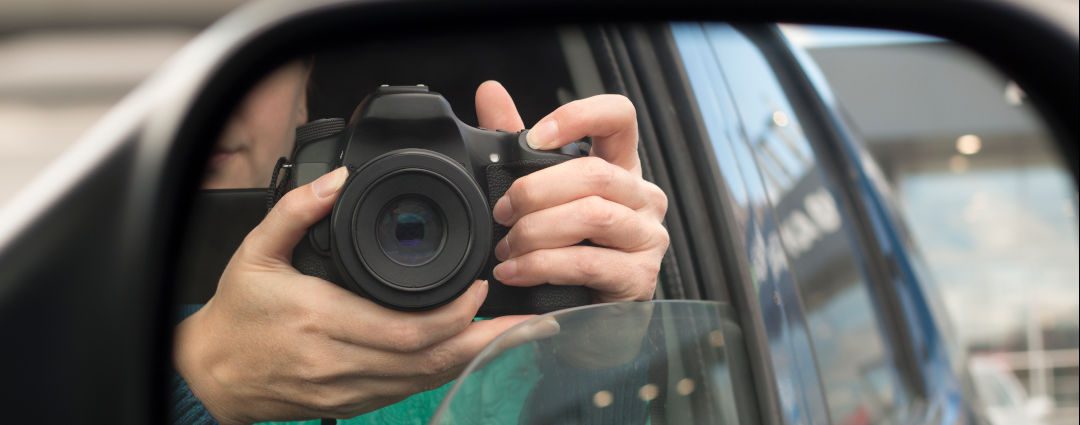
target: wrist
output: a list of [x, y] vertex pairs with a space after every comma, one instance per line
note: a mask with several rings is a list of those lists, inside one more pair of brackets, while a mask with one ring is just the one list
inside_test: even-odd
[[220, 365], [215, 363], [213, 354], [209, 350], [213, 345], [208, 341], [210, 335], [205, 325], [208, 308], [203, 308], [183, 321], [176, 327], [173, 361], [175, 370], [186, 383], [193, 396], [198, 399], [209, 414], [221, 425], [247, 424], [253, 421], [244, 420], [231, 406], [224, 390], [228, 386], [219, 378], [223, 375]]

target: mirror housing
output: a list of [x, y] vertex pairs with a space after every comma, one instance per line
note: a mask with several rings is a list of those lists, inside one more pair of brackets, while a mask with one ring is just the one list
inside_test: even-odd
[[6, 377], [2, 399], [22, 408], [6, 417], [12, 422], [37, 419], [46, 411], [51, 422], [160, 423], [166, 408], [164, 396], [171, 342], [174, 257], [211, 142], [238, 100], [262, 74], [311, 47], [489, 27], [494, 22], [523, 26], [563, 23], [677, 20], [723, 20], [747, 22], [779, 22], [875, 27], [924, 33], [950, 39], [978, 52], [1016, 80], [1055, 129], [1059, 150], [1077, 181], [1078, 58], [1076, 5], [1058, 1], [1019, 2], [1000, 0], [939, 2], [931, 1], [884, 0], [871, 3], [855, 0], [688, 1], [598, 0], [585, 3], [570, 0], [505, 2], [497, 0], [350, 1], [323, 0], [312, 2], [275, 1], [247, 4], [206, 31], [113, 111], [11, 203], [0, 219], [0, 339], [20, 348], [0, 351], [0, 375]]

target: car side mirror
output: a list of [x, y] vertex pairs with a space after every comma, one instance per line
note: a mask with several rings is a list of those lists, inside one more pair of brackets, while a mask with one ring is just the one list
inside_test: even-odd
[[[213, 145], [229, 117], [258, 79], [288, 61], [310, 54], [312, 50], [364, 43], [377, 49], [380, 43], [467, 33], [491, 35], [493, 30], [509, 28], [549, 28], [569, 24], [609, 28], [602, 36], [611, 39], [632, 35], [622, 29], [635, 23], [698, 20], [771, 24], [782, 22], [886, 28], [930, 34], [954, 40], [981, 54], [1015, 80], [1049, 122], [1056, 135], [1058, 153], [1077, 179], [1078, 50], [1075, 4], [1064, 2], [936, 2], [832, 0], [797, 0], [698, 2], [689, 0], [649, 1], [596, 0], [585, 4], [569, 0], [510, 2], [491, 0], [459, 2], [445, 0], [397, 1], [320, 0], [313, 2], [272, 1], [246, 5], [201, 35], [112, 111], [77, 144], [0, 212], [0, 342], [0, 374], [5, 380], [0, 399], [20, 409], [5, 413], [8, 421], [135, 423], [162, 422], [168, 403], [165, 399], [175, 318], [177, 250]], [[518, 62], [542, 69], [547, 64], [531, 51], [480, 58], [495, 63]], [[580, 85], [598, 84], [628, 94], [654, 89], [599, 78], [581, 80]], [[428, 81], [389, 81], [395, 84], [432, 83]]]

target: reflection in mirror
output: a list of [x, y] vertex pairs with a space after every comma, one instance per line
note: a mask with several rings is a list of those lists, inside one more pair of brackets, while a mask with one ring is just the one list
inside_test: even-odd
[[230, 117], [215, 146], [208, 164], [203, 187], [209, 189], [246, 188], [262, 187], [268, 184], [278, 158], [288, 156], [294, 145], [294, 134], [296, 127], [308, 121], [307, 106], [307, 86], [312, 67], [311, 60], [295, 60], [276, 70], [256, 84]]
[[[948, 354], [957, 352], [946, 316], [993, 347], [969, 342], [969, 349], [1008, 350], [1008, 368], [980, 368], [1061, 406], [1076, 402], [1067, 384], [1075, 381], [1075, 338], [1033, 330], [1077, 310], [1076, 297], [1061, 297], [1039, 316], [1036, 296], [990, 299], [986, 287], [1017, 289], [1032, 282], [1076, 294], [1076, 192], [1042, 141], [1046, 134], [1019, 87], [939, 39], [886, 32], [862, 39], [849, 30], [689, 22], [549, 28], [411, 38], [313, 50], [263, 75], [232, 112], [214, 145], [180, 256], [174, 411], [178, 418], [214, 418], [222, 423], [339, 418], [344, 423], [510, 423], [756, 423], [761, 408], [789, 423], [895, 423], [964, 411], [975, 399], [962, 391]], [[826, 129], [846, 118], [871, 155], [858, 155], [858, 170], [884, 170], [884, 179], [846, 169], [838, 157], [865, 148]], [[1019, 334], [1054, 363], [1020, 364], [1035, 357], [1005, 344]], [[816, 80], [819, 65], [833, 88], [791, 89], [807, 76]], [[709, 298], [710, 302], [585, 304], [652, 300], [656, 298]], [[1005, 304], [1016, 314], [977, 314], [984, 303]], [[674, 235], [682, 244], [681, 258], [661, 262]], [[924, 277], [914, 244], [920, 246], [935, 280]], [[645, 178], [655, 179], [687, 191], [666, 193]], [[998, 272], [976, 279], [970, 265]], [[937, 290], [944, 291], [946, 315], [938, 312]], [[825, 112], [806, 106], [826, 99]], [[896, 202], [903, 215], [886, 214]], [[680, 212], [666, 216], [668, 201]]]
[[[504, 330], [540, 314], [601, 302], [651, 301], [669, 238], [663, 224], [667, 195], [643, 178], [635, 107], [623, 96], [607, 95], [582, 28], [543, 28], [498, 34], [465, 34], [400, 40], [313, 51], [266, 74], [235, 107], [214, 146], [180, 259], [181, 316], [176, 339], [176, 416], [209, 415], [224, 423], [349, 417], [353, 423], [414, 423], [430, 419], [447, 386], [477, 353]], [[616, 347], [619, 340], [642, 341], [649, 316], [605, 325], [633, 330], [629, 336], [615, 331], [605, 346]], [[636, 348], [620, 353], [576, 357], [576, 366], [598, 368], [633, 358]], [[537, 336], [559, 332], [554, 321], [531, 326]], [[608, 341], [591, 334], [579, 335], [578, 342]]]
[[[1015, 81], [969, 50], [948, 40], [895, 32], [809, 26], [788, 26], [783, 29], [819, 68], [864, 150], [873, 158], [881, 182], [892, 188], [892, 201], [911, 239], [924, 258], [927, 273], [944, 300], [940, 314], [955, 328], [958, 349], [966, 351], [967, 363], [959, 366], [971, 373], [978, 394], [998, 394], [998, 383], [1016, 395], [1017, 403], [1005, 403], [1002, 397], [983, 397], [983, 409], [993, 423], [1075, 423], [1080, 400], [1077, 390], [1078, 366], [1077, 316], [1080, 309], [1077, 221], [1077, 188], [1055, 145], [1051, 132], [1033, 102]], [[1043, 405], [1033, 415], [1022, 404]], [[966, 356], [955, 352], [957, 361]]]

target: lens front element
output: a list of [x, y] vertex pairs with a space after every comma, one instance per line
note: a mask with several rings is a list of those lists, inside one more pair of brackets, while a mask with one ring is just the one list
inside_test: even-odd
[[415, 194], [407, 194], [390, 201], [380, 212], [376, 230], [376, 236], [383, 253], [394, 262], [406, 266], [421, 266], [431, 261], [441, 252], [445, 241], [445, 219], [441, 210], [428, 198]]

